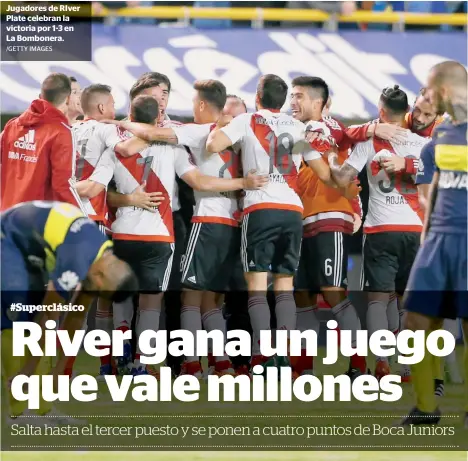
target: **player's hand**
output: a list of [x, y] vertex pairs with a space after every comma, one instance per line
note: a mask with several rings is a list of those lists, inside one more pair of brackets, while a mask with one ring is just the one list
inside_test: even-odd
[[355, 213], [354, 212], [353, 233], [354, 235], [360, 228], [362, 224], [362, 221], [361, 216]]
[[220, 129], [229, 124], [233, 119], [234, 118], [230, 115], [222, 115], [217, 121], [216, 126], [219, 130]]
[[269, 180], [268, 175], [256, 175], [256, 170], [250, 170], [246, 177], [244, 179], [244, 185], [243, 189], [248, 190], [255, 190], [260, 189], [264, 187], [268, 184]]
[[145, 181], [144, 183], [134, 190], [130, 195], [130, 199], [133, 206], [144, 209], [153, 213], [155, 213], [157, 208], [165, 199], [161, 192], [149, 192], [151, 193], [145, 191], [146, 183]]
[[393, 156], [391, 157], [382, 159], [381, 161], [381, 165], [385, 172], [389, 173], [393, 173], [398, 172], [404, 170], [406, 166], [405, 159], [405, 158], [397, 156]]
[[353, 181], [345, 187], [341, 188], [341, 192], [344, 197], [349, 200], [352, 200], [356, 198], [359, 194], [362, 189], [362, 188], [357, 181]]
[[375, 128], [374, 135], [384, 140], [392, 141], [397, 143], [404, 141], [407, 137], [407, 130], [399, 126], [386, 123], [378, 123]]

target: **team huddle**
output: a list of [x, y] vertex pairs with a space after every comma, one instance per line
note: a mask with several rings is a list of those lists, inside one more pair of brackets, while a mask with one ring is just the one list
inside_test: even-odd
[[[295, 77], [290, 88], [278, 75], [263, 75], [258, 82], [254, 113], [248, 113], [244, 102], [215, 79], [194, 82], [193, 125], [171, 121], [167, 115], [171, 84], [167, 76], [154, 72], [143, 74], [131, 88], [129, 118], [116, 122], [111, 87], [94, 83], [81, 92], [83, 119], [72, 124], [75, 156], [70, 187], [75, 205], [47, 201], [22, 203], [6, 211], [2, 218], [2, 264], [11, 264], [30, 275], [32, 260], [44, 260], [49, 282], [46, 299], [84, 297], [87, 305], [97, 296], [95, 327], [106, 331], [135, 329], [138, 336], [147, 329], [158, 331], [164, 306], [167, 325], [176, 292], [180, 315], [180, 328], [193, 332], [226, 329], [222, 306], [231, 292], [246, 290], [253, 342], [248, 365], [235, 366], [228, 356], [209, 356], [208, 369], [203, 371], [199, 357], [185, 357], [180, 373], [201, 377], [205, 374], [248, 374], [251, 367], [268, 361], [260, 352], [260, 331], [271, 329], [273, 319], [277, 330], [319, 330], [316, 299], [320, 294], [342, 330], [359, 331], [362, 323], [348, 295], [348, 258], [351, 236], [361, 228], [362, 211], [357, 176], [365, 169], [369, 186], [368, 210], [364, 223], [362, 287], [368, 294], [367, 327], [369, 334], [379, 330], [400, 331], [405, 328], [430, 330], [442, 327], [439, 319], [450, 319], [444, 328], [457, 330], [455, 318], [467, 319], [466, 206], [467, 162], [466, 119], [453, 112], [453, 97], [466, 82], [466, 70], [459, 63], [447, 62], [433, 67], [427, 85], [410, 108], [406, 93], [396, 86], [384, 89], [378, 102], [379, 119], [350, 128], [328, 115], [332, 103], [327, 83], [319, 77]], [[435, 360], [399, 370], [403, 381], [413, 380], [417, 394], [423, 396], [403, 424], [438, 423], [440, 415], [435, 398], [443, 393], [443, 364]], [[158, 373], [140, 362], [141, 351], [126, 342], [123, 357], [102, 356], [100, 375]], [[8, 309], [21, 291], [26, 298], [32, 283], [14, 286], [16, 278], [2, 275], [2, 319], [9, 319], [2, 329], [11, 328], [11, 314]], [[304, 351], [290, 363], [294, 376], [314, 373], [314, 361]], [[351, 356], [347, 373], [351, 379], [370, 372], [364, 356]], [[375, 376], [379, 379], [391, 372], [387, 357], [375, 357]], [[73, 359], [60, 358], [54, 372], [71, 374]], [[46, 79], [48, 87], [61, 87], [66, 76], [54, 73]], [[451, 380], [461, 382], [454, 357], [448, 362]], [[184, 213], [182, 193], [194, 191], [188, 214]], [[83, 318], [67, 320], [63, 328], [80, 328]], [[29, 359], [21, 371], [30, 375], [38, 364]], [[290, 113], [280, 112], [290, 94]], [[271, 273], [274, 310], [268, 295]], [[455, 293], [447, 307], [446, 291]], [[405, 301], [401, 298], [406, 290], [411, 290]]]

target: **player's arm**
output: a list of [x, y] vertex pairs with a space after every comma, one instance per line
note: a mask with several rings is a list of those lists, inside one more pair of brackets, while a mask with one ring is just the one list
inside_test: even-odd
[[206, 150], [211, 153], [221, 152], [242, 139], [246, 134], [250, 118], [250, 114], [242, 114], [231, 120], [225, 127], [220, 126], [228, 119], [223, 119], [218, 122], [216, 128], [212, 131], [208, 137], [206, 145]]
[[430, 185], [429, 192], [427, 200], [427, 205], [425, 216], [422, 233], [421, 234], [421, 245], [424, 241], [426, 236], [429, 229], [430, 223], [430, 218], [435, 205], [436, 198], [439, 178], [439, 172], [435, 170], [432, 181]]
[[147, 143], [149, 142], [156, 141], [165, 142], [171, 144], [178, 144], [177, 136], [172, 128], [163, 128], [148, 124], [129, 121], [130, 120], [104, 120], [104, 123], [115, 125], [124, 130], [128, 131], [138, 138], [139, 138]]
[[354, 148], [350, 155], [343, 164], [340, 164], [337, 153], [333, 152], [329, 155], [328, 160], [333, 177], [337, 184], [341, 187], [345, 187], [353, 181], [366, 164], [370, 154], [369, 149], [369, 141], [362, 143], [358, 143]]
[[428, 200], [431, 182], [436, 171], [434, 143], [431, 141], [423, 147], [420, 157], [418, 169], [416, 174], [415, 183], [418, 189], [418, 196], [421, 207], [425, 210], [428, 208]]
[[[49, 149], [49, 158], [51, 169], [53, 200], [72, 204], [76, 206], [77, 203], [70, 190], [70, 185], [69, 181], [72, 176], [72, 167], [74, 160], [74, 155], [75, 149], [72, 131], [66, 127], [61, 127], [55, 134], [54, 138], [50, 140]], [[36, 178], [39, 182], [42, 178]]]
[[148, 143], [144, 140], [137, 137], [128, 137], [124, 135], [124, 131], [113, 124], [102, 124], [102, 125], [97, 133], [100, 137], [106, 148], [112, 150], [112, 152], [116, 152], [121, 155], [127, 157], [134, 155], [140, 152], [148, 146]]
[[377, 137], [385, 140], [397, 142], [405, 139], [407, 130], [399, 126], [386, 123], [380, 123], [379, 120], [374, 120], [361, 125], [352, 125], [346, 128], [344, 132], [347, 138], [349, 138], [353, 144], [360, 142], [363, 142], [370, 138]]
[[224, 192], [242, 190], [254, 190], [264, 188], [268, 183], [268, 175], [255, 175], [254, 171], [249, 172], [246, 177], [242, 178], [228, 179], [205, 175], [195, 168], [181, 176], [182, 180], [195, 190], [207, 192]]
[[111, 188], [108, 189], [107, 198], [109, 205], [114, 208], [127, 207], [132, 207], [141, 208], [154, 213], [156, 212], [155, 208], [157, 208], [164, 200], [162, 192], [145, 192], [146, 182], [145, 182], [139, 186], [130, 194], [122, 194]]

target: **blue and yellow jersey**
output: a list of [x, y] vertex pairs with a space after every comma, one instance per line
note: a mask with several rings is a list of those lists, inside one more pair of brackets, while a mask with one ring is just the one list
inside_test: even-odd
[[[57, 292], [67, 300], [77, 285], [85, 279], [92, 264], [101, 257], [105, 250], [112, 247], [112, 242], [101, 232], [96, 224], [85, 216], [79, 209], [72, 205], [66, 203], [42, 201], [34, 201], [20, 204], [2, 213], [1, 224], [2, 239], [9, 239], [22, 253], [29, 266], [46, 271]], [[8, 270], [4, 266], [1, 270]]]
[[425, 146], [421, 154], [421, 159], [416, 180], [417, 184], [431, 183], [434, 170], [439, 172], [438, 188], [436, 201], [431, 218], [430, 229], [435, 232], [458, 233], [467, 233], [467, 227], [468, 163], [467, 128], [467, 122], [456, 126], [449, 120], [447, 120], [436, 128], [431, 142]]

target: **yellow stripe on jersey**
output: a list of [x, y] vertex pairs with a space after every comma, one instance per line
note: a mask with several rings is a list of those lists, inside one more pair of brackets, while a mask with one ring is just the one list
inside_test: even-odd
[[54, 269], [56, 261], [54, 253], [57, 249], [64, 241], [70, 227], [73, 222], [84, 215], [77, 207], [66, 203], [59, 203], [54, 205], [51, 209], [45, 224], [43, 237], [45, 241], [50, 247], [45, 249], [46, 257], [46, 269], [50, 272]]
[[103, 243], [99, 250], [97, 255], [94, 261], [95, 262], [100, 259], [105, 251], [113, 247], [113, 242], [109, 240], [107, 240], [107, 241]]
[[455, 145], [437, 144], [435, 147], [435, 158], [436, 164], [440, 170], [457, 171], [468, 172], [468, 146], [464, 145]]

